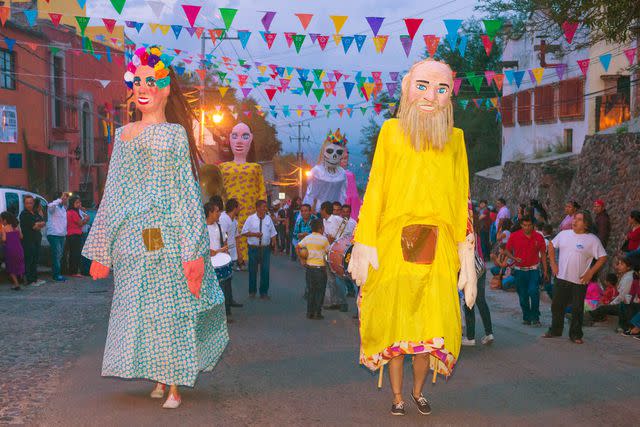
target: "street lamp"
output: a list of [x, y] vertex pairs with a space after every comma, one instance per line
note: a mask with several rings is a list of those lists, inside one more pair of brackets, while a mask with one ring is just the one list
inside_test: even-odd
[[222, 121], [224, 117], [222, 113], [214, 113], [212, 116], [212, 120], [214, 124], [218, 124]]
[[305, 173], [306, 177], [308, 178], [312, 176], [312, 174], [311, 170], [307, 170]]

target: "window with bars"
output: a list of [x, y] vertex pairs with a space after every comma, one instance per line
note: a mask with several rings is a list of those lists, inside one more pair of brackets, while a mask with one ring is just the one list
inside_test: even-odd
[[555, 106], [555, 85], [545, 85], [543, 86], [539, 86], [535, 88], [534, 99], [535, 108], [534, 113], [536, 123], [551, 123], [556, 121]]
[[513, 127], [515, 124], [515, 113], [514, 109], [515, 105], [515, 96], [513, 95], [502, 96], [501, 107], [502, 123], [504, 127]]
[[15, 53], [5, 49], [0, 49], [0, 89], [7, 89], [14, 90], [16, 89], [15, 74]]
[[519, 125], [530, 125], [532, 122], [531, 108], [531, 104], [532, 90], [528, 90], [517, 93], [517, 111], [518, 115], [517, 120]]
[[560, 81], [559, 86], [559, 110], [558, 115], [561, 120], [582, 120], [584, 117], [584, 78], [582, 77]]

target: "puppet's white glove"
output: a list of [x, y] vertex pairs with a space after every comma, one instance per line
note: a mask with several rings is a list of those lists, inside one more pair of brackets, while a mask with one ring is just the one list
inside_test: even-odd
[[475, 254], [474, 250], [475, 244], [475, 239], [473, 234], [469, 234], [464, 242], [458, 243], [458, 252], [460, 263], [460, 271], [458, 283], [458, 289], [464, 291], [465, 303], [470, 309], [474, 306], [477, 294], [477, 276], [475, 266]]
[[366, 282], [370, 265], [376, 271], [379, 267], [378, 256], [376, 247], [369, 246], [359, 243], [355, 243], [351, 254], [351, 258], [349, 263], [348, 270], [352, 278], [358, 286], [362, 286]]

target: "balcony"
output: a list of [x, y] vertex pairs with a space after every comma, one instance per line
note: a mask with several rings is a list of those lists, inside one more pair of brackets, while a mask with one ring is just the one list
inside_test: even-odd
[[65, 140], [68, 133], [76, 133], [79, 131], [78, 122], [77, 99], [73, 97], [60, 97], [54, 99], [52, 105], [51, 125], [54, 139]]

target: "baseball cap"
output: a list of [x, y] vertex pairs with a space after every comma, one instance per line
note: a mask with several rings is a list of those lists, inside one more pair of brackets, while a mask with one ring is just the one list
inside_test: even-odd
[[604, 201], [600, 199], [598, 199], [594, 201], [594, 205], [597, 206], [604, 207], [605, 205]]

